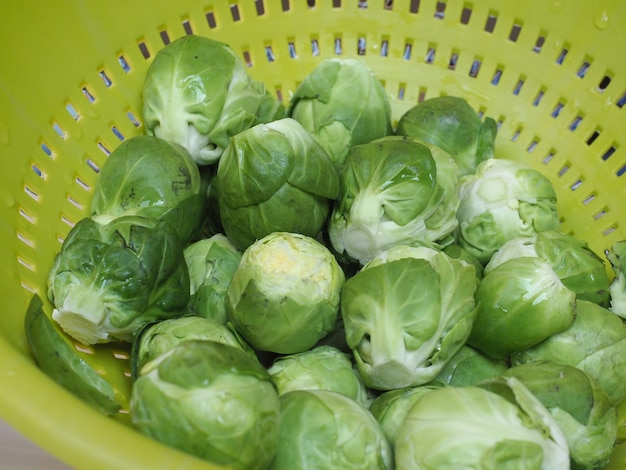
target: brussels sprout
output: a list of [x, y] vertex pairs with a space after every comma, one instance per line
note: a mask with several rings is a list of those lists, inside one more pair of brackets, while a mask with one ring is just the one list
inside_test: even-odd
[[381, 252], [396, 245], [405, 245], [420, 242], [439, 242], [451, 236], [458, 224], [455, 213], [458, 206], [456, 166], [449, 155], [436, 147], [431, 147], [413, 139], [392, 136], [352, 147], [347, 156], [345, 164], [339, 175], [341, 189], [338, 200], [334, 204], [328, 226], [330, 243], [337, 252], [357, 261], [362, 265]]
[[463, 248], [458, 244], [458, 243], [454, 242], [443, 247], [442, 246], [442, 251], [451, 257], [462, 260], [474, 266], [476, 270], [476, 274], [478, 279], [482, 279], [484, 272], [484, 267], [480, 261], [473, 255]]
[[323, 61], [305, 77], [293, 94], [288, 111], [288, 115], [299, 122], [327, 152], [338, 170], [342, 167], [350, 147], [392, 134], [391, 109], [389, 100], [381, 82], [363, 61], [356, 59], [331, 58]]
[[466, 341], [470, 333], [476, 311], [474, 296], [477, 282], [474, 268], [463, 261], [450, 258], [442, 252], [431, 248], [397, 246], [373, 259], [356, 274], [345, 281], [341, 294], [341, 314], [344, 322], [347, 343], [353, 353], [357, 368], [367, 386], [374, 389], [387, 390], [425, 384], [434, 379], [444, 366]]
[[517, 257], [500, 264], [484, 276], [476, 291], [476, 301], [479, 305], [477, 315], [467, 343], [494, 359], [502, 359], [513, 353], [532, 347], [549, 337], [566, 329], [572, 324], [576, 315], [575, 293], [563, 285], [548, 262], [540, 257]]
[[511, 358], [513, 365], [523, 364], [538, 360], [549, 360], [562, 364], [578, 367], [592, 377], [607, 394], [614, 405], [620, 403], [626, 396], [626, 383], [624, 379], [626, 375], [626, 327], [620, 318], [607, 309], [589, 301], [577, 300], [576, 305], [576, 316], [574, 322], [566, 330], [551, 336], [544, 341], [531, 348], [513, 354]]
[[465, 468], [504, 469], [534, 469], [549, 470], [569, 468], [569, 455], [567, 443], [563, 434], [547, 409], [516, 378], [495, 378], [476, 386], [460, 387], [441, 387], [424, 394], [410, 409], [397, 433], [395, 445], [396, 470], [414, 469], [418, 468], [431, 470]]
[[606, 307], [609, 303], [609, 280], [604, 261], [591, 250], [586, 242], [574, 236], [557, 231], [547, 230], [530, 236], [518, 237], [508, 241], [493, 255], [485, 267], [485, 273], [507, 260], [518, 256], [536, 256], [547, 260], [564, 285], [575, 292], [578, 299], [592, 301]]
[[189, 269], [190, 279], [190, 296], [189, 309], [191, 314], [210, 318], [220, 323], [226, 323], [225, 299], [227, 290], [233, 275], [239, 264], [242, 254], [230, 241], [224, 234], [216, 234], [211, 237], [199, 240], [185, 247], [184, 252], [185, 260]]
[[605, 255], [610, 263], [614, 273], [614, 277], [610, 283], [609, 287], [610, 299], [610, 310], [614, 313], [622, 318], [626, 319], [626, 262], [623, 261], [626, 259], [626, 240], [621, 240], [613, 244], [609, 249], [605, 250]]
[[340, 393], [327, 390], [294, 390], [280, 396], [280, 422], [279, 443], [275, 458], [268, 470], [302, 470], [327, 468], [372, 470], [379, 469], [391, 470], [393, 466], [392, 450], [379, 425], [371, 413], [353, 400]]
[[330, 210], [331, 201], [339, 195], [339, 181], [337, 173], [326, 153], [297, 121], [287, 118], [267, 124], [257, 125], [233, 137], [220, 160], [215, 181], [221, 221], [226, 235], [238, 249], [243, 250], [256, 240], [277, 231], [299, 233], [312, 237], [316, 237], [325, 224]]
[[198, 168], [183, 148], [153, 136], [139, 135], [127, 139], [114, 149], [100, 170], [95, 186], [90, 209], [90, 216], [100, 223], [105, 224], [118, 217], [134, 215], [162, 219], [170, 223], [185, 244], [199, 233], [202, 225], [205, 197], [202, 191], [202, 182]]
[[131, 373], [133, 380], [138, 377], [143, 366], [165, 353], [181, 342], [191, 340], [205, 340], [223, 343], [243, 350], [254, 355], [254, 351], [238, 334], [230, 325], [219, 323], [209, 318], [194, 316], [185, 316], [176, 318], [163, 320], [146, 325], [137, 335], [133, 342], [131, 352]]
[[229, 142], [230, 137], [256, 124], [271, 121], [285, 116], [285, 110], [277, 99], [270, 94], [263, 83], [253, 80], [246, 71], [245, 66], [229, 45], [209, 38], [196, 35], [187, 35], [169, 43], [156, 54], [146, 73], [142, 91], [144, 120], [147, 134], [157, 136], [185, 147], [198, 165], [206, 165], [217, 162]]
[[209, 238], [214, 235], [224, 233], [219, 214], [219, 208], [218, 195], [214, 183], [217, 170], [217, 165], [210, 165], [206, 166], [200, 166], [199, 169], [203, 185], [203, 193], [205, 196], [205, 204], [206, 208], [204, 216], [204, 223], [199, 238]]
[[395, 446], [398, 431], [410, 409], [424, 394], [443, 385], [441, 384], [429, 384], [420, 386], [403, 388], [386, 391], [377, 396], [372, 402], [369, 409], [372, 414], [379, 423], [392, 448]]
[[459, 226], [456, 232], [457, 242], [484, 265], [505, 242], [520, 236], [529, 236], [545, 230], [559, 230], [559, 216], [556, 205], [556, 192], [550, 180], [539, 172], [518, 161], [503, 159], [489, 159], [479, 164], [474, 174], [462, 177], [459, 184], [459, 196], [460, 202], [457, 212]]
[[475, 385], [485, 380], [497, 377], [507, 370], [508, 366], [505, 360], [495, 360], [486, 356], [471, 346], [465, 344], [449, 361], [443, 368], [436, 378], [436, 383], [440, 383], [452, 386], [470, 386]]
[[296, 233], [275, 232], [257, 241], [244, 251], [240, 264], [234, 274], [228, 289], [226, 299], [227, 318], [248, 343], [257, 350], [286, 354], [302, 352], [312, 347], [333, 329], [337, 321], [339, 309], [339, 295], [345, 276], [332, 254], [324, 245], [312, 238]]
[[87, 345], [115, 341], [131, 341], [135, 334], [146, 324], [157, 320], [176, 317], [185, 313], [189, 299], [189, 274], [183, 255], [183, 245], [171, 226], [167, 223], [156, 219], [137, 216], [120, 216], [104, 226], [90, 218], [81, 219], [69, 232], [48, 274], [48, 297], [54, 306], [52, 317], [70, 336]]
[[146, 365], [133, 385], [130, 406], [131, 421], [140, 432], [156, 440], [216, 464], [225, 465], [237, 470], [266, 469], [275, 455], [278, 444], [280, 405], [277, 393], [265, 368], [251, 355], [238, 348], [218, 342], [198, 340], [180, 342], [168, 352]]
[[483, 121], [472, 107], [463, 98], [451, 96], [441, 96], [428, 99], [410, 108], [401, 116], [396, 129], [396, 134], [419, 138], [438, 146], [451, 155], [458, 165], [458, 172], [460, 176], [474, 173], [477, 167], [481, 162], [494, 157], [495, 141], [497, 130], [496, 121], [487, 116]]
[[109, 415], [115, 415], [122, 407], [122, 400], [117, 395], [111, 384], [92, 367], [83, 360], [70, 340], [56, 327], [54, 322], [50, 320], [43, 310], [42, 298], [35, 294], [30, 300], [24, 321], [24, 328], [27, 342], [38, 367], [47, 375], [57, 383], [102, 413]]
[[563, 432], [568, 444], [573, 469], [604, 469], [609, 462], [617, 437], [617, 411], [606, 394], [588, 374], [575, 367], [548, 361], [535, 361], [530, 363], [515, 366], [503, 372], [502, 377], [515, 377], [549, 410], [555, 421]]
[[303, 352], [278, 357], [268, 369], [273, 381], [277, 388], [279, 396], [293, 390], [329, 390], [344, 394], [368, 409], [371, 401], [370, 394], [364, 385], [360, 376], [354, 367], [350, 356], [336, 348], [326, 345], [321, 345]]

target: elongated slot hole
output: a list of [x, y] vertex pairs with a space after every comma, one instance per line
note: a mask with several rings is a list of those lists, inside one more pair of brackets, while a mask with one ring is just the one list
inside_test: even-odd
[[386, 57], [388, 56], [389, 42], [387, 39], [383, 39], [381, 43], [380, 50], [380, 54], [382, 57]]
[[64, 215], [62, 215], [61, 218], [62, 222], [69, 226], [71, 228], [73, 228], [75, 226], [75, 222], [74, 222], [70, 219]]
[[497, 68], [491, 80], [491, 84], [494, 85], [498, 85], [502, 76], [503, 70], [500, 66], [499, 68]]
[[610, 84], [611, 82], [611, 77], [608, 75], [604, 75], [597, 87], [599, 92], [604, 92]]
[[111, 152], [107, 146], [102, 142], [98, 142], [97, 145], [98, 148], [107, 156], [108, 156], [112, 153]]
[[533, 48], [533, 51], [536, 53], [540, 53], [545, 42], [545, 37], [542, 33], [542, 35], [539, 35], [537, 39]]
[[23, 258], [21, 256], [17, 256], [17, 259], [18, 263], [27, 269], [34, 272], [35, 270], [35, 265], [27, 261]]
[[551, 113], [551, 115], [553, 118], [557, 118], [560, 114], [565, 105], [564, 103], [560, 102], [559, 101]]
[[549, 163], [552, 161], [556, 153], [554, 150], [551, 150], [542, 160], [543, 163], [547, 165]]
[[532, 153], [536, 148], [538, 144], [538, 140], [536, 139], [534, 140], [533, 140], [527, 148], [527, 152], [530, 153]]
[[311, 50], [312, 56], [319, 56], [320, 52], [318, 39], [315, 39], [315, 38], [311, 40]]
[[214, 12], [213, 11], [209, 11], [205, 13], [205, 17], [208, 25], [210, 29], [213, 29], [217, 27], [217, 24]]
[[578, 70], [576, 74], [579, 78], [584, 78], [588, 71], [591, 65], [591, 64], [590, 60], [585, 60], [581, 65]]
[[84, 206], [78, 201], [74, 198], [72, 196], [68, 195], [67, 198], [70, 203], [80, 210], [84, 210]]
[[265, 9], [264, 0], [255, 0], [255, 5], [257, 16], [263, 16], [265, 13]]
[[239, 7], [239, 5], [235, 3], [230, 5], [231, 16], [233, 21], [237, 22], [241, 20], [241, 15]]
[[336, 37], [334, 41], [334, 50], [336, 55], [340, 55], [343, 53], [342, 44], [342, 40], [340, 37]]
[[122, 55], [118, 57], [118, 62], [123, 71], [126, 73], [130, 72], [131, 68], [128, 62], [124, 56]]
[[426, 98], [426, 93], [427, 93], [425, 88], [420, 88], [417, 101], [418, 103], [422, 103]]
[[86, 86], [83, 86], [81, 89], [82, 92], [85, 97], [90, 104], [93, 104], [96, 100], [94, 96]]
[[510, 31], [508, 39], [512, 42], [517, 42], [518, 39], [522, 29], [522, 24], [518, 22], [515, 22], [512, 27]]
[[293, 41], [289, 41], [288, 44], [288, 49], [290, 58], [295, 58], [299, 57], [297, 55], [295, 44]]
[[438, 19], [442, 19], [445, 17], [446, 3], [442, 1], [438, 1], [436, 4], [435, 13], [434, 12], [434, 17]]
[[36, 294], [38, 292], [36, 288], [32, 286], [25, 281], [21, 280], [20, 283], [21, 287], [22, 287], [27, 291], [32, 294]]
[[36, 220], [35, 217], [22, 208], [21, 207], [18, 211], [18, 212], [22, 218], [23, 218], [27, 221], [32, 224], [34, 224]]
[[32, 248], [35, 245], [33, 240], [28, 237], [20, 232], [17, 232], [17, 236], [18, 240], [19, 240], [26, 245]]
[[493, 33], [494, 30], [497, 23], [498, 18], [496, 13], [492, 12], [488, 15], [486, 22], [485, 23], [484, 30], [489, 33]]
[[[290, 0], [281, 0], [281, 3], [282, 11], [285, 12], [289, 11], [291, 8], [290, 4]], [[309, 6], [311, 6], [310, 4]]]
[[601, 158], [603, 161], [607, 161], [615, 152], [616, 151], [616, 147], [615, 145], [611, 145], [602, 155]]
[[113, 83], [109, 76], [108, 75], [104, 70], [99, 71], [99, 75], [106, 87], [111, 87]]
[[403, 55], [403, 59], [408, 60], [411, 58], [412, 48], [412, 44], [407, 42], [405, 45]]
[[560, 65], [562, 65], [563, 64], [568, 53], [569, 49], [564, 47], [560, 52], [555, 62]]
[[120, 141], [124, 141], [125, 139], [124, 135], [123, 134], [116, 126], [112, 126], [111, 130], [112, 132]]
[[53, 152], [47, 143], [42, 143], [41, 142], [40, 147], [45, 154], [49, 157], [51, 157], [53, 156]]
[[45, 177], [44, 173], [37, 165], [33, 163], [31, 166], [31, 168], [34, 173], [34, 174], [43, 179], [45, 179]]
[[134, 127], [139, 127], [141, 126], [141, 122], [139, 120], [132, 111], [128, 111], [127, 113], [127, 117]]
[[602, 235], [605, 236], [605, 237], [610, 235], [616, 231], [616, 227], [614, 226], [610, 226], [610, 227], [602, 231]]
[[244, 50], [242, 54], [243, 54], [243, 60], [247, 67], [252, 67], [253, 65], [253, 63], [250, 52], [248, 50]]
[[170, 38], [168, 33], [166, 30], [162, 30], [159, 34], [162, 41], [164, 45], [168, 45], [170, 42]]
[[482, 62], [481, 59], [475, 59], [472, 63], [471, 68], [470, 66], [469, 76], [473, 78], [477, 77], [479, 73]]
[[80, 115], [72, 103], [67, 103], [66, 105], [66, 109], [68, 113], [72, 118], [73, 120], [77, 121], [80, 119]]
[[420, 2], [420, 0], [411, 0], [410, 3], [409, 7], [409, 11], [410, 13], [415, 14], [419, 12]]
[[583, 116], [579, 115], [575, 117], [571, 123], [570, 122], [569, 129], [570, 131], [574, 131], [579, 128], [579, 127], [583, 120]]
[[52, 125], [52, 127], [56, 134], [63, 139], [64, 139], [67, 137], [67, 133], [66, 132], [58, 123], [54, 122]]
[[98, 164], [94, 161], [93, 160], [88, 158], [86, 161], [87, 165], [96, 173], [98, 173], [100, 172], [100, 168]]
[[362, 56], [366, 54], [367, 44], [366, 38], [362, 36], [358, 38], [357, 43], [357, 55], [358, 55]]
[[266, 57], [268, 61], [269, 62], [273, 62], [276, 60], [274, 54], [272, 47], [273, 46], [267, 46], [265, 47]]
[[399, 100], [403, 100], [405, 96], [406, 83], [400, 83], [398, 88], [397, 99]]
[[75, 179], [76, 183], [83, 189], [88, 192], [91, 192], [91, 186], [81, 178], [77, 176]]
[[461, 24], [467, 25], [469, 22], [471, 18], [472, 14], [472, 7], [468, 5], [466, 5], [462, 10], [460, 20]]
[[584, 198], [583, 200], [583, 204], [586, 205], [587, 205], [595, 200], [596, 196], [595, 194], [591, 194]]
[[459, 53], [457, 52], [452, 52], [449, 59], [448, 64], [448, 69], [450, 70], [454, 70], [456, 69], [456, 65], [458, 61]]
[[[430, 64], [434, 63], [436, 51], [435, 46], [431, 45], [430, 45], [426, 53], [425, 58], [425, 63]], [[452, 57], [451, 55], [451, 59], [452, 61]]]
[[184, 20], [182, 23], [182, 25], [186, 35], [192, 35], [193, 33], [193, 29], [190, 21], [188, 20]]
[[601, 133], [599, 129], [597, 129], [593, 131], [593, 132], [587, 140], [586, 143], [589, 146], [593, 144], [600, 135]]
[[138, 47], [141, 53], [143, 58], [146, 59], [150, 58], [151, 55], [147, 45], [144, 41], [138, 43]]
[[39, 194], [26, 185], [24, 188], [25, 193], [31, 197], [31, 198], [37, 202], [39, 202]]

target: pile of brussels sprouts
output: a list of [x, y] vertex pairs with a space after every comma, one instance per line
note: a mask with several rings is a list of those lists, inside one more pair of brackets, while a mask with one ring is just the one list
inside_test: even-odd
[[583, 241], [560, 231], [555, 191], [548, 178], [520, 162], [496, 155], [496, 121], [477, 114], [464, 99], [444, 95], [415, 104], [393, 126], [389, 100], [379, 80], [361, 60], [323, 60], [299, 85], [286, 107], [252, 77], [228, 45], [192, 34], [164, 46], [148, 69], [142, 94], [145, 133], [120, 143], [101, 168], [88, 215], [71, 229], [55, 259], [48, 278], [48, 297], [54, 308], [50, 320], [35, 298], [26, 316], [26, 333], [40, 368], [104, 413], [114, 414], [122, 407], [106, 380], [75, 357], [61, 333], [89, 346], [121, 341], [131, 345], [132, 392], [128, 406], [133, 425], [143, 434], [206, 460], [238, 469], [380, 468], [599, 469], [607, 465], [617, 439], [617, 406], [626, 396], [626, 263], [626, 242], [616, 243], [601, 259]]

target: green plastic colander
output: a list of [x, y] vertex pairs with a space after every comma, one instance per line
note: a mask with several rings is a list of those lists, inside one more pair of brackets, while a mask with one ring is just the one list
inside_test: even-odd
[[[0, 416], [36, 443], [73, 467], [89, 469], [166, 469], [217, 468], [140, 435], [129, 425], [126, 408], [116, 419], [100, 415], [41, 373], [30, 357], [23, 329], [23, 317], [32, 294], [46, 295], [46, 274], [70, 227], [86, 214], [97, 174], [108, 155], [123, 139], [142, 132], [140, 91], [146, 70], [159, 48], [183, 34], [201, 34], [229, 43], [248, 65], [251, 76], [262, 81], [285, 102], [305, 75], [321, 60], [334, 56], [357, 57], [367, 62], [384, 83], [392, 103], [394, 119], [422, 99], [442, 95], [462, 96], [478, 111], [494, 118], [499, 124], [497, 155], [525, 161], [551, 179], [557, 190], [563, 230], [584, 239], [600, 256], [611, 244], [626, 237], [626, 2], [619, 0], [527, 0], [523, 1], [473, 0], [274, 0], [100, 1], [60, 0], [49, 2], [5, 2], [0, 9], [0, 237]], [[84, 358], [113, 383], [119, 395], [129, 396], [128, 348], [117, 344], [94, 349], [77, 346]], [[626, 468], [626, 449], [618, 443], [610, 469]], [[620, 408], [620, 439], [626, 437], [626, 407]]]

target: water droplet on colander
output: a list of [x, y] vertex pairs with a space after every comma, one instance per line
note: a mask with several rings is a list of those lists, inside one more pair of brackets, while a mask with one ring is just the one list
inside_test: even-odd
[[10, 132], [8, 127], [5, 123], [1, 122], [0, 123], [0, 144], [4, 145], [8, 145], [10, 142]]
[[608, 29], [609, 25], [609, 19], [608, 12], [605, 10], [600, 10], [594, 17], [594, 22], [595, 26], [599, 29], [604, 30]]

